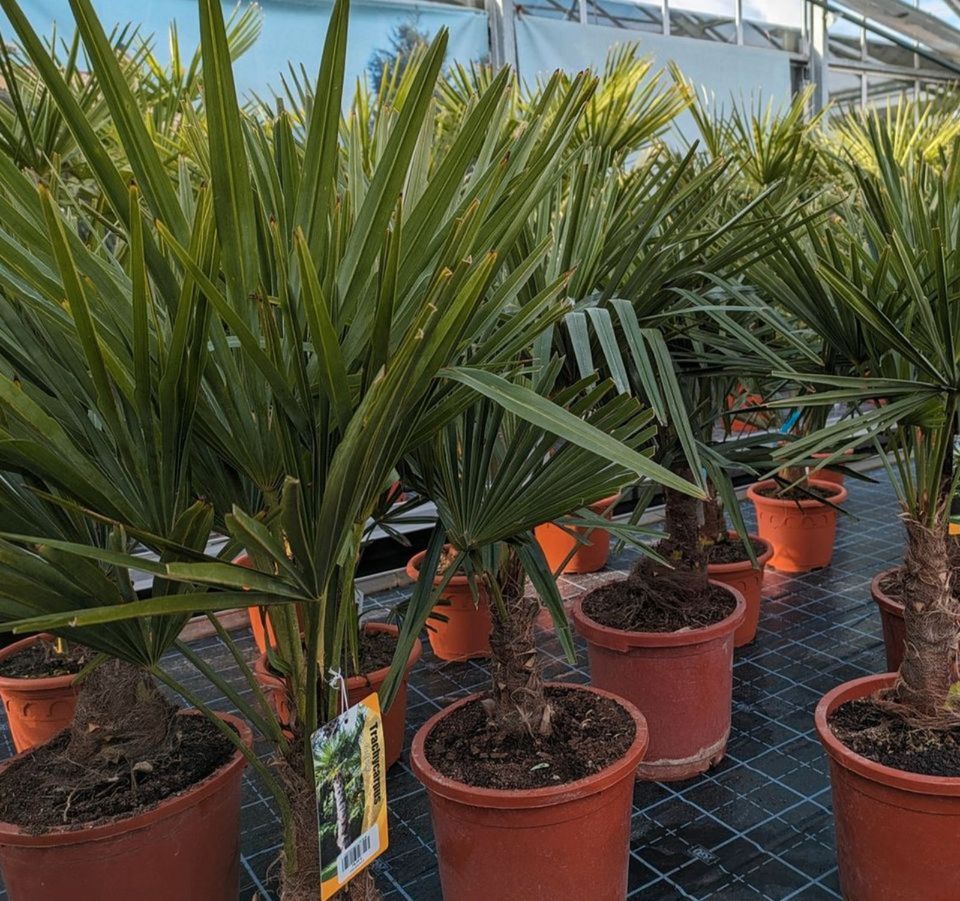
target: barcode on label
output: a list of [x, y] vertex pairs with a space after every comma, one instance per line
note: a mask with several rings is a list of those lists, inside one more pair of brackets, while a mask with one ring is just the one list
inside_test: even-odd
[[342, 884], [379, 851], [379, 836], [378, 827], [375, 825], [364, 833], [337, 857], [337, 867], [338, 881]]

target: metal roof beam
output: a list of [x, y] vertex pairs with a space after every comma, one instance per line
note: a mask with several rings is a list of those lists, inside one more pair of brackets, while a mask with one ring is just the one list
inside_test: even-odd
[[[960, 60], [960, 31], [937, 17], [907, 4], [901, 0], [843, 0], [843, 5], [904, 36], [920, 42], [931, 49], [951, 59]], [[955, 1], [960, 8], [960, 2]]]

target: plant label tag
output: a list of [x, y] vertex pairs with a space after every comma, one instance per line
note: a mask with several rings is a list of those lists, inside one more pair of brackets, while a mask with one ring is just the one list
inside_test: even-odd
[[311, 740], [316, 789], [321, 870], [321, 901], [329, 899], [388, 848], [386, 788], [386, 772], [383, 727], [378, 696], [374, 693], [316, 731]]

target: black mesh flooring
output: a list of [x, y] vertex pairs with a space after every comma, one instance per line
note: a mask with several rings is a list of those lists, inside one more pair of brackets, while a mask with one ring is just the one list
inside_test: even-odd
[[[726, 758], [711, 774], [668, 786], [638, 783], [635, 790], [629, 880], [631, 899], [819, 899], [839, 897], [833, 843], [830, 794], [825, 759], [812, 729], [813, 710], [822, 693], [841, 682], [885, 669], [878, 614], [868, 595], [873, 574], [901, 561], [902, 537], [893, 490], [878, 470], [878, 485], [848, 480], [850, 516], [841, 518], [834, 562], [828, 570], [794, 577], [768, 572], [757, 641], [736, 653], [733, 728]], [[383, 892], [390, 901], [429, 901], [441, 898], [426, 795], [406, 765], [406, 755], [389, 774], [390, 849], [374, 866]], [[266, 795], [248, 772], [242, 816], [241, 900], [272, 901], [279, 840], [278, 820]], [[477, 663], [450, 664], [436, 660], [427, 648], [411, 679], [406, 742], [428, 717], [451, 701], [486, 685], [486, 671]], [[588, 682], [583, 647], [578, 668], [567, 665], [551, 633], [539, 636], [549, 678]], [[204, 657], [241, 688], [239, 676], [225, 649], [213, 638], [195, 645]], [[218, 709], [231, 709], [180, 657], [172, 657], [169, 666]], [[563, 593], [570, 597], [610, 575], [564, 578]], [[402, 597], [401, 590], [369, 597], [371, 605], [390, 606]], [[629, 566], [628, 556], [613, 562], [612, 569]], [[243, 634], [243, 644], [253, 657], [253, 640]], [[4, 731], [0, 751], [10, 754]]]

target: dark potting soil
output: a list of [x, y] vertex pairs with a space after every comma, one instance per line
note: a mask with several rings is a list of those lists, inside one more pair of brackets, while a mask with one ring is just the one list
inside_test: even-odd
[[634, 572], [626, 578], [605, 584], [587, 594], [582, 603], [583, 612], [598, 624], [624, 631], [666, 633], [705, 627], [721, 621], [731, 614], [736, 606], [736, 600], [730, 592], [721, 587], [707, 584], [679, 571], [651, 570]]
[[428, 762], [445, 776], [471, 786], [508, 790], [542, 788], [572, 782], [597, 772], [622, 758], [636, 737], [636, 726], [632, 717], [615, 701], [580, 690], [551, 687], [546, 691], [553, 708], [551, 736], [510, 735], [496, 729], [480, 701], [470, 702], [442, 719], [426, 738], [425, 752]]
[[397, 644], [397, 637], [387, 632], [375, 631], [377, 632], [362, 632], [360, 637], [359, 656], [359, 672], [351, 672], [351, 675], [364, 675], [389, 666], [393, 659]]
[[175, 716], [173, 724], [176, 734], [166, 750], [154, 757], [138, 772], [104, 771], [101, 778], [92, 779], [90, 768], [73, 762], [66, 754], [70, 731], [65, 731], [0, 772], [0, 821], [16, 824], [26, 831], [39, 834], [50, 829], [102, 823], [129, 817], [183, 792], [205, 779], [226, 763], [234, 753], [234, 747], [215, 725], [200, 715]]
[[78, 674], [95, 656], [95, 652], [80, 645], [68, 644], [64, 652], [59, 654], [53, 641], [43, 639], [0, 661], [0, 676], [10, 678], [35, 679]]
[[838, 486], [827, 489], [810, 484], [805, 489], [798, 486], [784, 490], [777, 486], [770, 486], [758, 490], [759, 494], [764, 497], [795, 501], [823, 499], [831, 499], [839, 493]]
[[960, 723], [944, 728], [919, 728], [909, 724], [895, 712], [880, 706], [869, 697], [845, 702], [833, 712], [828, 721], [832, 732], [847, 748], [875, 762], [911, 773], [942, 777], [960, 777]]
[[[740, 539], [730, 539], [706, 545], [704, 549], [709, 564], [725, 564], [747, 562], [749, 558], [744, 545]], [[758, 558], [768, 550], [765, 543], [752, 539], [748, 539], [753, 547], [754, 553]]]

